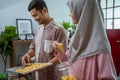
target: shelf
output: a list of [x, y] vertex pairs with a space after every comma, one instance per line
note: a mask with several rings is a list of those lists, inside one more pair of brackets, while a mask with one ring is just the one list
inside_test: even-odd
[[16, 54], [17, 56], [16, 49], [17, 45], [20, 44], [30, 44], [32, 40], [13, 40], [12, 43], [13, 49], [12, 62], [12, 67], [18, 66], [17, 65], [17, 57]]

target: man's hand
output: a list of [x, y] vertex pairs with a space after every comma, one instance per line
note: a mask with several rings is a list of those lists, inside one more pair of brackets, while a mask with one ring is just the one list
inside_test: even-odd
[[22, 63], [22, 65], [26, 66], [26, 65], [30, 63], [31, 59], [29, 55], [30, 54], [26, 54], [22, 57], [22, 61], [21, 59]]

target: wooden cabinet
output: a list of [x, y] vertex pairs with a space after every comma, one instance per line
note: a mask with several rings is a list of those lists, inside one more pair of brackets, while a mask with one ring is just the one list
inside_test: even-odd
[[118, 75], [120, 72], [120, 30], [107, 30], [107, 35], [110, 42], [112, 54], [113, 59], [117, 73]]
[[[17, 66], [17, 55], [18, 53], [23, 54], [27, 53], [26, 52], [29, 48], [29, 46], [31, 42], [31, 40], [13, 40], [12, 43], [13, 47], [13, 51], [12, 60], [11, 58], [12, 62], [11, 60], [12, 66]], [[21, 47], [20, 48], [20, 46], [21, 46]]]

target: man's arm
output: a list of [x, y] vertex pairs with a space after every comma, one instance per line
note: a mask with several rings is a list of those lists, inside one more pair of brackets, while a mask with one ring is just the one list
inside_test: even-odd
[[58, 59], [59, 58], [56, 57], [52, 58], [49, 62], [54, 64], [52, 65], [59, 63]]
[[[64, 49], [64, 53], [67, 49], [67, 37], [66, 32], [63, 27], [60, 27], [58, 31], [56, 32], [55, 37], [56, 41], [57, 41], [63, 44], [64, 48], [63, 51]], [[54, 64], [59, 63], [59, 61], [57, 57], [55, 57], [48, 62], [50, 62]]]
[[29, 49], [27, 53], [25, 55], [27, 54], [31, 57], [35, 56], [35, 52], [34, 49]]
[[67, 35], [65, 29], [62, 27], [60, 27], [58, 31], [56, 33], [56, 41], [63, 44], [63, 51], [66, 52], [67, 48], [67, 44], [68, 40], [67, 39]]

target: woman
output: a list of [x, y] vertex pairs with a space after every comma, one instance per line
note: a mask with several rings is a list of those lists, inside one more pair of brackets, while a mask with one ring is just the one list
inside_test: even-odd
[[53, 46], [57, 52], [58, 53], [54, 55], [59, 59], [60, 63], [61, 62], [65, 61], [67, 55], [68, 60], [71, 64], [69, 70], [69, 74], [71, 74], [79, 80], [117, 80], [116, 72], [115, 69], [114, 64], [112, 59], [110, 45], [106, 34], [104, 26], [103, 17], [102, 11], [100, 6], [98, 0], [69, 0], [67, 3], [67, 4], [70, 9], [70, 15], [74, 24], [77, 24], [77, 27], [75, 32], [71, 40], [69, 50], [64, 54], [63, 50], [62, 53], [58, 48], [58, 42], [54, 41]]

